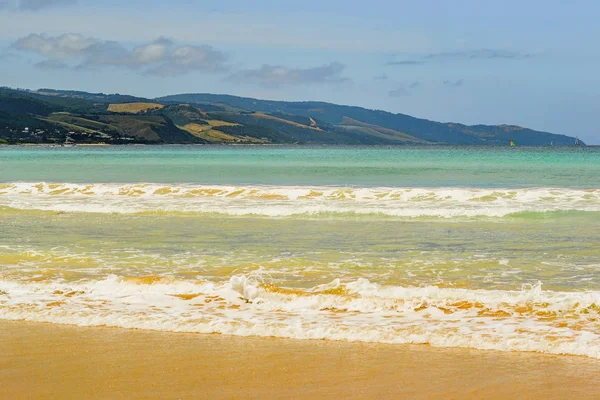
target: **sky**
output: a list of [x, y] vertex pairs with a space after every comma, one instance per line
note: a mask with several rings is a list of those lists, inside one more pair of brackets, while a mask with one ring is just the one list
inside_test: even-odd
[[182, 93], [219, 93], [267, 99], [293, 101], [316, 100], [383, 110], [439, 121], [472, 124], [509, 124], [578, 137], [588, 144], [600, 144], [600, 45], [599, 2], [594, 0], [530, 0], [491, 2], [476, 0], [367, 1], [345, 0], [218, 0], [158, 0], [0, 0], [0, 86], [34, 89], [47, 88], [130, 94], [145, 97]]

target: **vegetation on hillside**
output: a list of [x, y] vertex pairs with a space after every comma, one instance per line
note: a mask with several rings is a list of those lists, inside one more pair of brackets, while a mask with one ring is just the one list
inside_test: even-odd
[[[159, 104], [155, 106], [140, 106], [139, 102], [115, 108], [120, 112], [110, 111], [108, 103], [90, 101], [77, 92], [77, 97], [66, 97], [55, 94], [48, 95], [40, 94], [40, 91], [31, 92], [0, 89], [0, 139], [5, 143], [63, 143], [67, 141], [78, 143], [101, 143], [114, 144], [137, 143], [207, 143], [207, 142], [179, 128], [165, 115], [147, 115], [145, 111], [163, 107]], [[135, 112], [136, 108], [144, 111]]]
[[[312, 118], [321, 124], [326, 123], [333, 127], [334, 131], [342, 130], [356, 135], [361, 144], [384, 144], [423, 143], [465, 145], [506, 145], [510, 139], [514, 139], [520, 145], [573, 145], [576, 138], [512, 126], [508, 130], [506, 125], [493, 126], [485, 125], [470, 126], [454, 123], [443, 123], [417, 118], [403, 114], [395, 114], [379, 110], [372, 110], [359, 107], [347, 106], [321, 102], [287, 102], [262, 100], [225, 95], [203, 94], [182, 94], [157, 98], [158, 102], [183, 102], [191, 104], [203, 104], [210, 103], [223, 105], [248, 112], [269, 114], [274, 116], [289, 115], [295, 122], [301, 117]], [[359, 124], [349, 125], [348, 120], [358, 121]], [[386, 137], [386, 132], [392, 134], [393, 138]]]
[[139, 97], [128, 95], [122, 95], [117, 93], [113, 94], [95, 93], [90, 93], [82, 91], [62, 90], [49, 89], [46, 88], [35, 91], [35, 93], [46, 96], [53, 96], [59, 98], [65, 98], [78, 99], [101, 103], [120, 103], [143, 102], [151, 102], [151, 100]]
[[155, 103], [139, 102], [132, 103], [115, 103], [108, 106], [107, 110], [111, 112], [122, 113], [128, 113], [135, 114], [146, 111], [160, 109], [164, 107], [162, 104]]
[[0, 88], [0, 143], [60, 143], [64, 142], [121, 144], [126, 143], [176, 143], [199, 144], [205, 143], [234, 144], [287, 144], [368, 145], [441, 144], [464, 145], [506, 145], [511, 138], [519, 145], [574, 145], [574, 138], [510, 125], [486, 126], [436, 122], [400, 114], [321, 102], [285, 102], [261, 100], [224, 95], [200, 94], [185, 94], [164, 97], [152, 100], [126, 95], [44, 89], [29, 91]]

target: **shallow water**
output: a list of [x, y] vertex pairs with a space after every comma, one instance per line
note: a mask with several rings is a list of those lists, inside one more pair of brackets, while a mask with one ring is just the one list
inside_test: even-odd
[[438, 346], [573, 354], [600, 358], [600, 233], [600, 153], [596, 149], [400, 148], [315, 148], [197, 147], [115, 147], [98, 149], [0, 148], [0, 318], [173, 331], [394, 343], [426, 343]]
[[456, 187], [533, 187], [594, 188], [599, 187], [600, 147], [533, 147], [529, 148], [477, 147], [328, 147], [232, 146], [132, 146], [63, 148], [20, 146], [0, 147], [0, 182], [25, 181], [30, 182], [117, 183], [190, 183], [201, 184], [337, 186], [355, 185], [361, 187]]

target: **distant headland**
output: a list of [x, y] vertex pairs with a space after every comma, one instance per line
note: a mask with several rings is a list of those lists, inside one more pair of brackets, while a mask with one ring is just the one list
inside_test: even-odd
[[0, 88], [0, 144], [197, 144], [310, 144], [333, 145], [469, 145], [508, 146], [512, 139], [518, 146], [574, 146], [576, 137], [537, 131], [513, 125], [465, 125], [457, 123], [442, 123], [400, 114], [321, 102], [283, 102], [214, 94], [180, 94], [151, 99], [119, 94], [109, 94], [50, 89], [28, 90]]

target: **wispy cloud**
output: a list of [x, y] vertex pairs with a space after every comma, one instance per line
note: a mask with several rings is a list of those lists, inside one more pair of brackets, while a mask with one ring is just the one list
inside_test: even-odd
[[411, 82], [411, 83], [400, 86], [397, 88], [389, 91], [388, 94], [391, 97], [402, 97], [411, 95], [413, 91], [412, 89], [416, 89], [422, 85], [420, 81], [416, 81]]
[[386, 65], [393, 66], [401, 66], [420, 65], [425, 63], [423, 61], [409, 60], [403, 60], [401, 61], [390, 61], [386, 63]]
[[386, 62], [386, 65], [391, 66], [411, 66], [444, 61], [477, 60], [481, 60], [485, 59], [490, 60], [515, 60], [531, 58], [537, 55], [539, 53], [523, 52], [509, 50], [484, 48], [471, 50], [446, 52], [431, 53], [424, 55], [419, 59], [399, 60], [394, 60]]
[[132, 48], [128, 48], [116, 41], [104, 41], [99, 39], [87, 37], [74, 33], [69, 33], [54, 37], [37, 34], [31, 34], [14, 42], [13, 48], [24, 51], [36, 53], [48, 59], [38, 64], [42, 68], [61, 65], [71, 65], [77, 69], [91, 69], [107, 67], [125, 68], [137, 70], [143, 73], [164, 76], [174, 76], [183, 75], [194, 71], [213, 72], [223, 72], [228, 70], [227, 55], [209, 46], [175, 45], [170, 39], [160, 38], [148, 43], [144, 43]]
[[63, 6], [73, 4], [75, 4], [77, 0], [5, 0], [0, 2], [0, 10], [4, 9], [24, 11], [36, 11], [47, 8], [57, 6]]
[[13, 53], [0, 53], [0, 61], [3, 60], [11, 60], [18, 59], [21, 58], [17, 55]]
[[52, 59], [48, 59], [35, 64], [35, 67], [41, 69], [48, 69], [53, 70], [68, 69], [69, 67], [68, 65], [60, 61]]
[[511, 50], [493, 49], [481, 49], [462, 51], [448, 52], [432, 53], [425, 56], [426, 59], [523, 59], [533, 57], [534, 53], [525, 53]]
[[334, 62], [329, 64], [321, 66], [309, 68], [292, 68], [283, 66], [269, 65], [264, 65], [256, 69], [252, 69], [242, 70], [231, 75], [228, 80], [241, 83], [252, 83], [267, 87], [276, 87], [286, 85], [296, 85], [326, 83], [339, 83], [349, 81], [349, 79], [342, 76], [342, 73], [345, 67], [342, 63]]
[[407, 96], [410, 94], [408, 90], [406, 88], [402, 87], [395, 89], [389, 91], [388, 93], [390, 97], [400, 97]]
[[374, 80], [379, 81], [385, 81], [389, 79], [389, 76], [386, 74], [381, 74], [383, 75], [378, 75], [373, 77]]
[[442, 83], [447, 86], [459, 87], [464, 85], [464, 79], [459, 79], [457, 80], [444, 80]]

